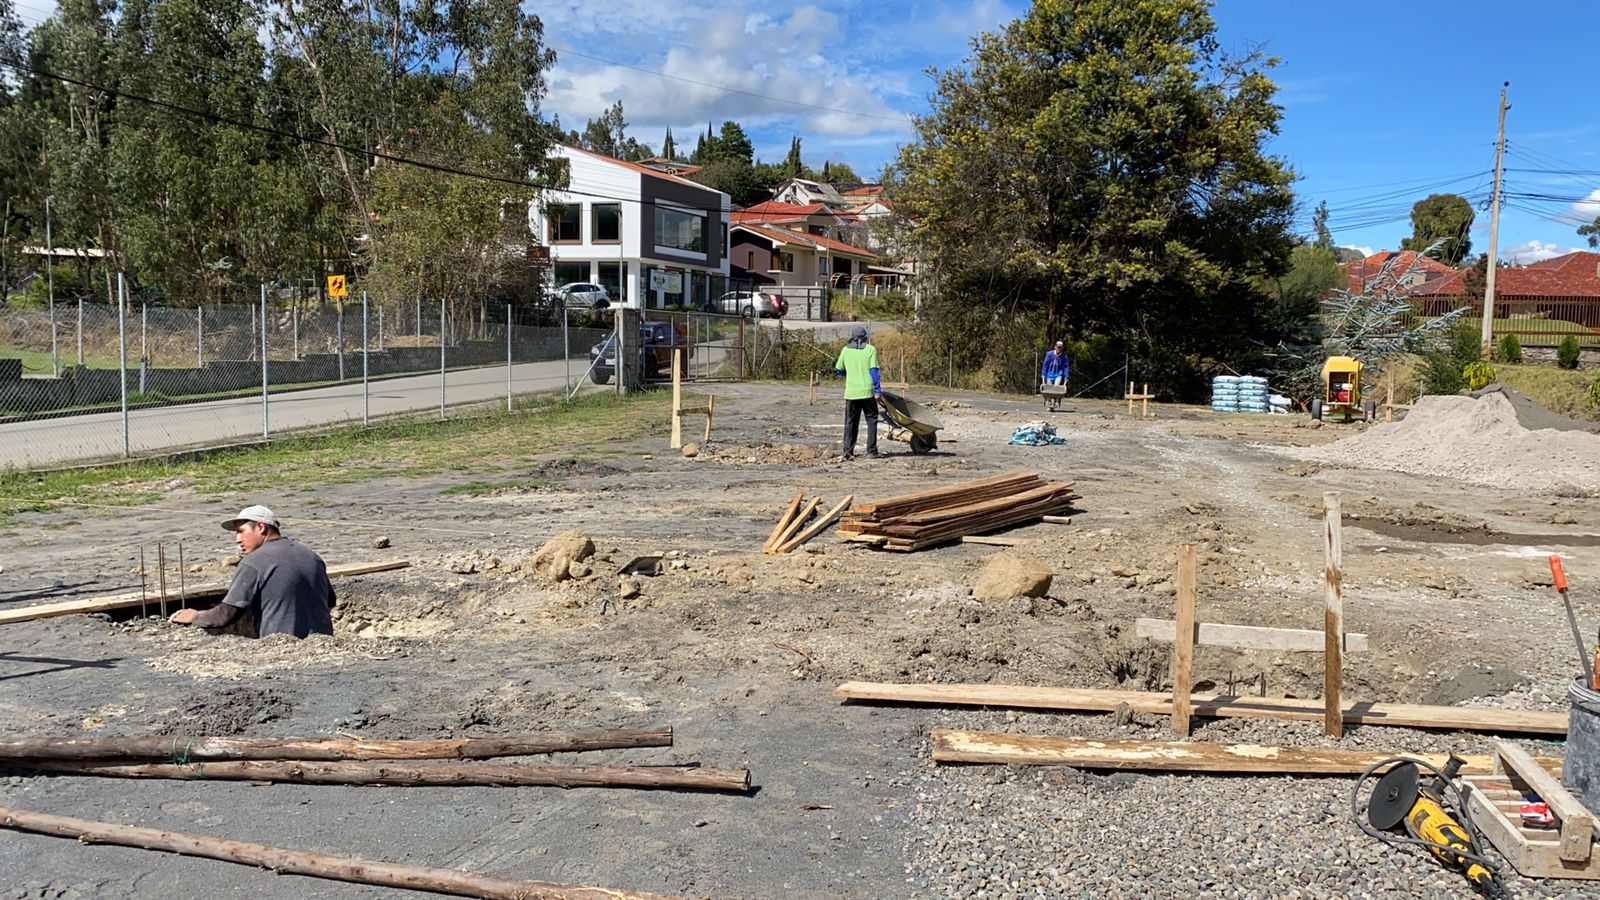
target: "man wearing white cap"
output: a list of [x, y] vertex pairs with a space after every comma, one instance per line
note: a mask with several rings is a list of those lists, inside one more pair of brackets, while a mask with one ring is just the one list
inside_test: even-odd
[[331, 610], [336, 596], [327, 575], [324, 561], [312, 551], [281, 535], [280, 522], [269, 508], [257, 504], [240, 511], [236, 517], [224, 521], [221, 526], [232, 534], [242, 556], [235, 576], [224, 599], [211, 609], [201, 612], [191, 609], [180, 610], [169, 617], [173, 623], [213, 628], [226, 627], [247, 610], [251, 615], [257, 636], [288, 634], [300, 639], [312, 634], [332, 635]]

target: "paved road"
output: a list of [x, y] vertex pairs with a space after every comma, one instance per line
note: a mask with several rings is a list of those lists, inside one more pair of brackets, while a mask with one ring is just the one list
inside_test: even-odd
[[[263, 424], [262, 403], [258, 396], [132, 410], [129, 414], [129, 450], [136, 456], [193, 446], [210, 446], [261, 437]], [[123, 450], [121, 411], [38, 420], [0, 425], [0, 469], [50, 466], [121, 457]], [[267, 415], [272, 433], [362, 420], [363, 387], [360, 381], [269, 396]], [[370, 384], [370, 413], [371, 417], [438, 408], [440, 401], [440, 374], [434, 373], [375, 381]], [[447, 404], [453, 405], [505, 399], [507, 387], [505, 366], [450, 371], [445, 378]], [[511, 371], [514, 394], [556, 390], [565, 382], [566, 364], [558, 360], [515, 365]], [[583, 378], [588, 360], [572, 360], [572, 378]], [[587, 390], [605, 390], [584, 381]]]

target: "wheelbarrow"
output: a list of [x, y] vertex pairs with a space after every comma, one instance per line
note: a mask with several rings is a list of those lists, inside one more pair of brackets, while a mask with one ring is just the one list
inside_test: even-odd
[[883, 391], [878, 398], [878, 402], [888, 421], [888, 438], [895, 440], [906, 440], [914, 454], [925, 454], [937, 448], [937, 433], [943, 426], [939, 418], [924, 406], [894, 393]]
[[1040, 385], [1039, 392], [1043, 398], [1046, 411], [1052, 412], [1059, 411], [1062, 400], [1067, 396], [1067, 386], [1047, 382]]

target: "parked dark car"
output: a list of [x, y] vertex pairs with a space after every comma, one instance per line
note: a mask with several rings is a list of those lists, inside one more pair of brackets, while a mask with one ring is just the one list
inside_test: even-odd
[[[694, 349], [686, 337], [670, 322], [645, 321], [640, 324], [638, 344], [624, 350], [642, 353], [644, 378], [652, 380], [671, 378], [673, 351], [677, 349], [685, 350], [679, 372], [687, 375], [687, 365]], [[613, 335], [592, 346], [589, 354], [591, 362], [590, 379], [596, 384], [608, 384], [615, 373], [616, 359]]]

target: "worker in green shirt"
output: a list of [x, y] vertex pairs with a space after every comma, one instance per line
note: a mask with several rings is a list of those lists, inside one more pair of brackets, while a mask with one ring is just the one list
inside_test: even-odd
[[878, 412], [876, 398], [881, 396], [880, 373], [876, 348], [868, 342], [867, 328], [858, 325], [853, 328], [849, 341], [841, 351], [835, 365], [836, 373], [845, 376], [845, 430], [842, 449], [845, 460], [853, 459], [860, 419], [864, 415], [867, 421], [867, 458], [878, 458], [877, 441]]

